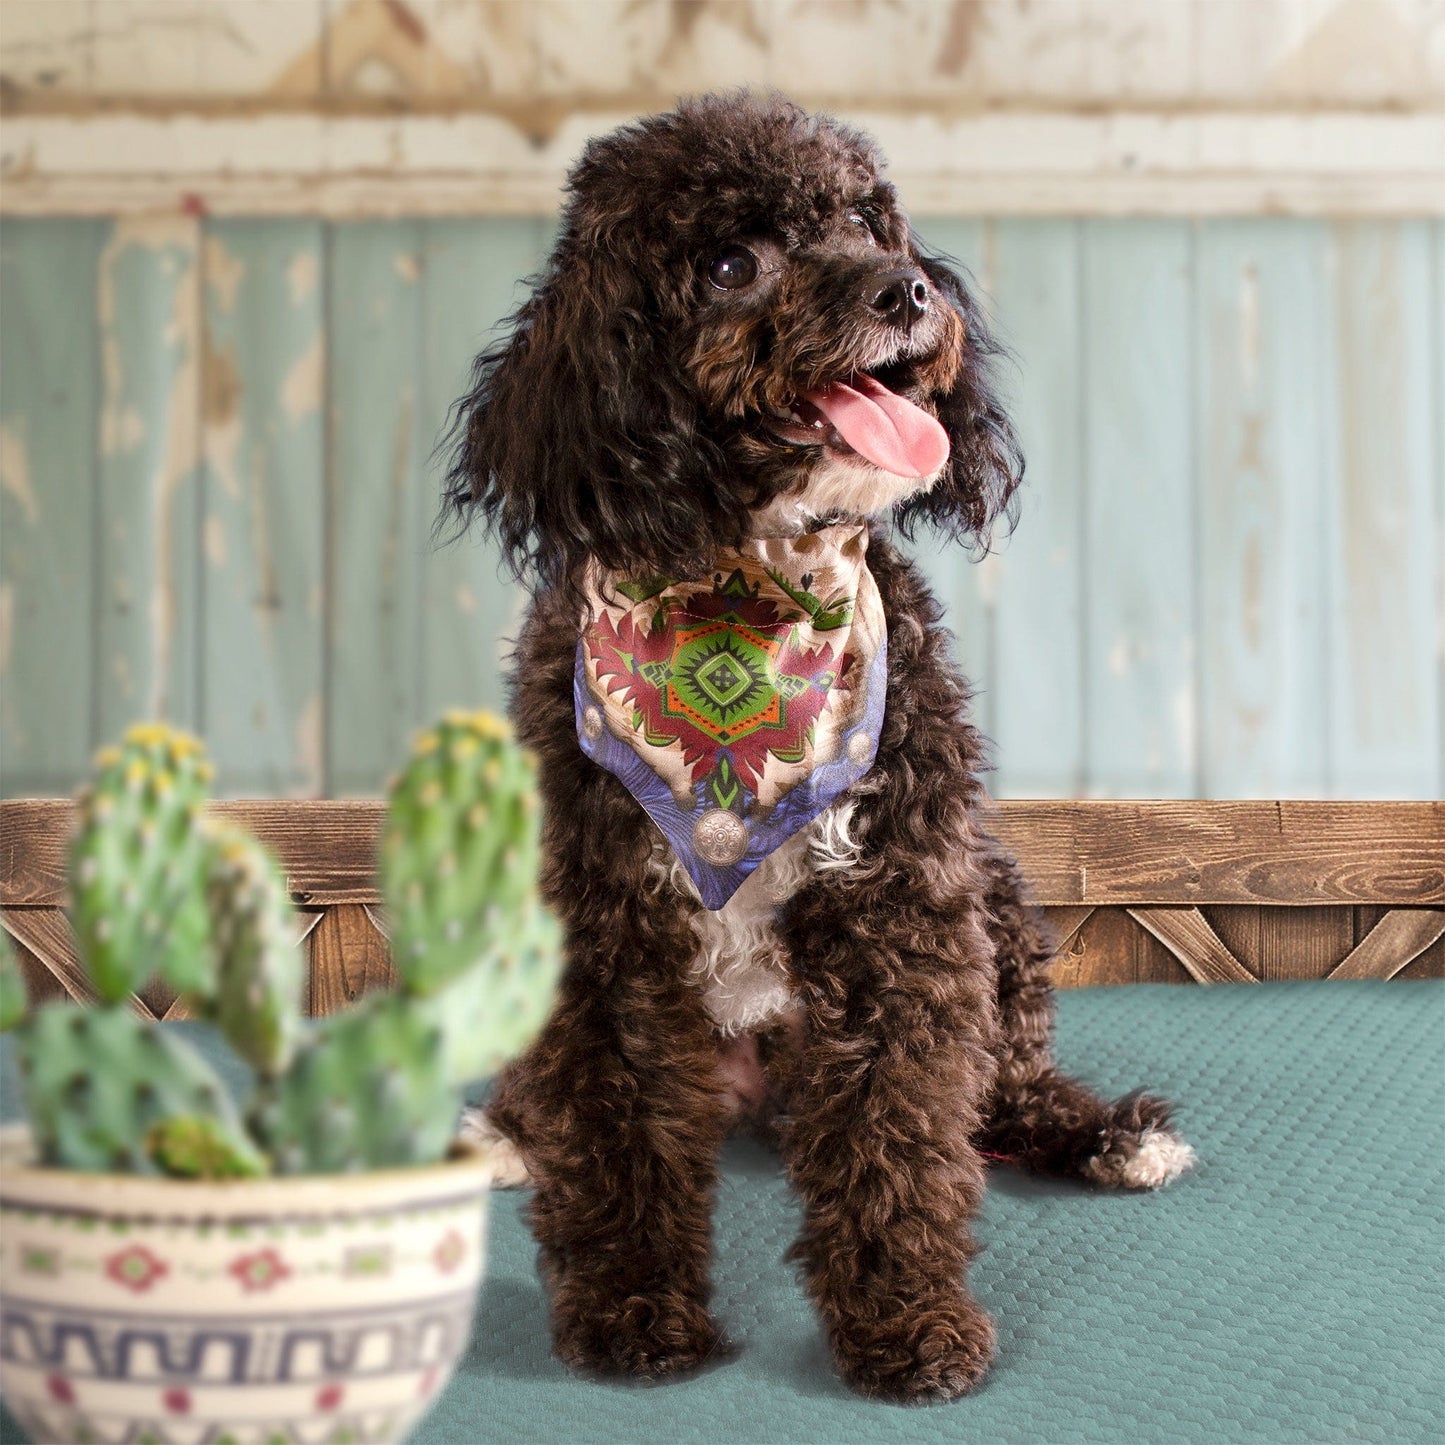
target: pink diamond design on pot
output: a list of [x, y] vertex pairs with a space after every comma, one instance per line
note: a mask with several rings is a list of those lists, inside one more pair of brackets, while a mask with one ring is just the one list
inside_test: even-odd
[[105, 1263], [105, 1273], [115, 1282], [137, 1293], [147, 1291], [156, 1280], [168, 1273], [168, 1265], [143, 1245], [135, 1244], [109, 1257]]
[[53, 1374], [47, 1377], [46, 1383], [49, 1394], [57, 1403], [68, 1406], [74, 1404], [75, 1394], [73, 1387], [68, 1380], [59, 1375]]
[[318, 1390], [315, 1400], [315, 1406], [318, 1410], [329, 1411], [337, 1409], [341, 1404], [344, 1393], [344, 1387], [337, 1383], [331, 1383]]
[[228, 1272], [236, 1278], [248, 1293], [268, 1290], [291, 1275], [291, 1271], [275, 1250], [268, 1248], [251, 1254], [240, 1256], [228, 1266]]
[[189, 1392], [183, 1388], [176, 1387], [166, 1390], [162, 1396], [162, 1403], [168, 1412], [176, 1414], [186, 1414], [190, 1412], [192, 1404]]
[[451, 1273], [459, 1266], [466, 1254], [466, 1243], [456, 1230], [450, 1230], [435, 1248], [433, 1256], [436, 1267], [441, 1273]]

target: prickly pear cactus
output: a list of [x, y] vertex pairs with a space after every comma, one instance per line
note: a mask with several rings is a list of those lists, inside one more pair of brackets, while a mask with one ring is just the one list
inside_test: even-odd
[[236, 1052], [263, 1076], [273, 1076], [287, 1069], [302, 1034], [301, 1003], [306, 974], [284, 878], [268, 853], [257, 841], [239, 829], [220, 823], [213, 825], [206, 899], [209, 907], [215, 966], [213, 993], [198, 1001], [203, 1016], [218, 1025]]
[[157, 973], [182, 993], [204, 989], [210, 964], [207, 944], [208, 922], [202, 888], [207, 855], [202, 816], [211, 770], [199, 741], [159, 723], [132, 727], [119, 747], [105, 749], [97, 756], [95, 781], [80, 799], [80, 826], [71, 854], [72, 916], [85, 966], [103, 1002], [119, 1003]]
[[9, 1030], [19, 1024], [26, 1014], [27, 1004], [25, 985], [8, 935], [0, 928], [0, 1031]]
[[30, 1122], [44, 1164], [93, 1172], [161, 1173], [161, 1163], [151, 1155], [159, 1127], [179, 1119], [204, 1120], [216, 1146], [249, 1172], [266, 1173], [266, 1162], [245, 1132], [239, 1113], [218, 1076], [179, 1038], [138, 1018], [125, 1005], [90, 1007], [56, 1003], [38, 1009], [19, 1031], [16, 1055], [24, 1081]]
[[470, 969], [490, 942], [510, 928], [513, 917], [535, 894], [538, 853], [535, 775], [530, 757], [515, 745], [509, 726], [491, 714], [452, 712], [419, 739], [410, 762], [392, 787], [381, 861], [381, 883], [392, 928], [395, 967], [404, 990], [429, 995]]
[[406, 995], [377, 995], [320, 1022], [314, 1035], [298, 1051], [287, 1074], [263, 1085], [249, 1121], [280, 1174], [347, 1172], [434, 1162], [442, 1158], [455, 1129], [459, 1097], [447, 1077], [441, 1028]]

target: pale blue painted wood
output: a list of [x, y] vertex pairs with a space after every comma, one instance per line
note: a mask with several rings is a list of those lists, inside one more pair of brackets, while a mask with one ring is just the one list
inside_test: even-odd
[[1086, 788], [1095, 795], [1188, 796], [1196, 790], [1196, 708], [1193, 534], [1192, 357], [1189, 349], [1193, 237], [1186, 221], [1090, 221], [1083, 223], [1083, 368], [1085, 448], [1085, 650]]
[[[466, 389], [472, 359], [487, 343], [499, 321], [512, 312], [526, 294], [520, 280], [537, 270], [548, 235], [547, 223], [534, 219], [497, 218], [484, 221], [433, 221], [425, 224], [422, 309], [424, 358], [423, 411], [429, 442], [441, 437], [451, 405]], [[420, 697], [423, 713], [430, 717], [449, 707], [485, 707], [504, 711], [510, 653], [526, 604], [525, 592], [500, 571], [500, 557], [492, 543], [464, 536], [446, 545], [429, 548], [422, 565], [423, 627]], [[428, 529], [436, 515], [445, 456], [434, 457], [416, 505]]]
[[[956, 543], [943, 541], [931, 533], [923, 530], [909, 547], [928, 577], [937, 598], [945, 608], [946, 623], [954, 635], [956, 658], [974, 691], [971, 719], [991, 737], [994, 732], [996, 697], [993, 584], [997, 560], [995, 556], [972, 556]], [[992, 290], [985, 245], [985, 224], [979, 221], [950, 218], [919, 219], [914, 223], [924, 249], [957, 263], [971, 289], [990, 315], [993, 311]]]
[[1079, 225], [1069, 220], [991, 222], [989, 275], [1004, 340], [1013, 356], [1007, 369], [1011, 414], [1025, 451], [1027, 467], [1016, 532], [1001, 544], [996, 562], [994, 711], [999, 793], [1009, 796], [1071, 796], [1084, 786], [1083, 651], [1083, 548], [1082, 359]]
[[1433, 227], [1433, 261], [1431, 278], [1433, 295], [1433, 409], [1435, 420], [1436, 539], [1435, 553], [1437, 610], [1436, 615], [1436, 642], [1438, 674], [1439, 762], [1440, 795], [1445, 795], [1445, 220], [1437, 220]]
[[1324, 514], [1319, 496], [1331, 435], [1326, 396], [1327, 228], [1317, 221], [1238, 220], [1201, 225], [1194, 347], [1198, 370], [1199, 562], [1201, 632], [1201, 790], [1219, 796], [1321, 795], [1326, 790], [1329, 674], [1325, 634], [1326, 582]]
[[323, 780], [324, 429], [323, 236], [319, 222], [220, 220], [208, 226], [205, 260], [206, 373], [203, 679], [203, 725], [218, 768], [218, 788], [228, 794], [307, 794], [320, 791]]
[[1332, 381], [1328, 417], [1333, 455], [1321, 500], [1326, 514], [1331, 588], [1327, 630], [1332, 673], [1330, 730], [1332, 791], [1365, 796], [1439, 795], [1441, 789], [1438, 588], [1440, 561], [1435, 506], [1431, 312], [1432, 229], [1428, 222], [1338, 222], [1333, 229]]
[[410, 731], [417, 726], [421, 680], [421, 576], [427, 540], [422, 473], [434, 426], [422, 409], [421, 267], [422, 222], [406, 221], [338, 224], [332, 233], [328, 279], [330, 364], [328, 370], [329, 404], [334, 421], [328, 465], [327, 518], [332, 561], [327, 658], [327, 788], [335, 796], [376, 794], [404, 755]]
[[97, 295], [102, 390], [98, 426], [98, 730], [101, 740], [115, 739], [134, 721], [162, 718], [188, 728], [197, 727], [200, 570], [199, 531], [200, 227], [192, 217], [165, 217], [115, 223], [99, 260]]
[[99, 385], [96, 340], [96, 274], [106, 228], [101, 222], [7, 218], [0, 226], [0, 589], [0, 784], [7, 795], [68, 793], [84, 771], [94, 740], [94, 433]]

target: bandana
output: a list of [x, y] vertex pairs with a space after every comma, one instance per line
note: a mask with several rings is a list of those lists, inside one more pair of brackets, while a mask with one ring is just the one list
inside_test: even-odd
[[866, 564], [867, 530], [863, 524], [842, 524], [795, 538], [753, 539], [723, 557], [709, 578], [631, 580], [600, 574], [591, 580], [576, 661], [574, 692], [578, 739], [585, 754], [619, 778], [657, 824], [695, 883], [705, 908], [718, 910], [765, 859], [867, 773], [874, 760], [883, 716], [887, 669], [886, 631], [881, 597]]

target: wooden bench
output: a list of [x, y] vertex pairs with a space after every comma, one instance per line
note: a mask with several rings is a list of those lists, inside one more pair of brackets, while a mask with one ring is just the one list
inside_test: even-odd
[[[1253, 983], [1269, 980], [1445, 977], [1445, 802], [1018, 801], [997, 803], [993, 829], [1022, 864], [1035, 900], [1046, 910], [1061, 940], [1055, 978], [1061, 986], [1146, 982]], [[215, 811], [244, 825], [276, 852], [286, 870], [310, 960], [309, 1011], [321, 1015], [392, 979], [373, 863], [384, 806], [370, 801], [249, 801], [218, 804]], [[66, 851], [75, 810], [68, 800], [22, 800], [0, 803], [0, 903], [5, 928], [16, 939], [33, 997], [89, 996], [64, 911]], [[173, 994], [152, 986], [135, 1006], [161, 1018], [181, 1015]]]

